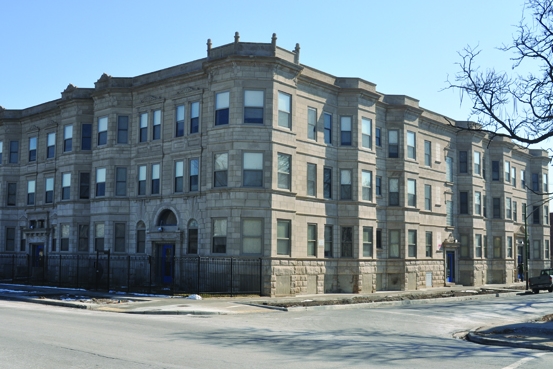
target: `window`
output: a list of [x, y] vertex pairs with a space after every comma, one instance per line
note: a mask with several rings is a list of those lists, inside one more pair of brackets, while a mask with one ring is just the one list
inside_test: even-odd
[[408, 206], [416, 207], [417, 206], [416, 195], [416, 180], [412, 179], [408, 179], [407, 185], [408, 189]]
[[148, 114], [147, 112], [145, 113], [141, 113], [140, 115], [139, 128], [139, 142], [145, 142], [147, 141], [148, 133]]
[[548, 179], [547, 174], [543, 173], [542, 175], [543, 179], [543, 192], [548, 192]]
[[70, 198], [71, 175], [71, 174], [72, 173], [63, 173], [62, 176], [62, 195], [61, 199], [64, 200], [69, 200]]
[[521, 185], [522, 189], [525, 189], [526, 185], [525, 178], [525, 170], [521, 170], [520, 173]]
[[87, 224], [82, 224], [78, 226], [79, 237], [78, 250], [80, 252], [87, 252], [89, 247], [89, 225]]
[[463, 258], [468, 258], [470, 255], [469, 248], [470, 250], [469, 239], [468, 235], [465, 234], [461, 234], [460, 237], [460, 257]]
[[30, 180], [26, 183], [28, 184], [27, 189], [27, 205], [34, 205], [35, 203], [35, 199], [36, 181], [34, 180]]
[[390, 230], [389, 233], [389, 257], [392, 258], [399, 258], [400, 254], [400, 231], [398, 230]]
[[512, 217], [512, 201], [510, 197], [506, 197], [505, 206], [506, 215], [506, 219], [511, 219]]
[[264, 106], [264, 91], [258, 91], [246, 90], [244, 93], [244, 123], [248, 123], [263, 124]]
[[278, 91], [278, 125], [282, 127], [291, 128], [291, 95]]
[[388, 131], [388, 157], [391, 158], [398, 158], [399, 156], [399, 131], [397, 130], [392, 130]]
[[72, 141], [73, 131], [73, 127], [72, 125], [68, 125], [64, 127], [64, 152], [71, 152], [72, 150]]
[[488, 217], [488, 213], [487, 209], [488, 209], [487, 197], [485, 194], [483, 197], [483, 217]]
[[128, 142], [128, 128], [129, 117], [127, 116], [118, 116], [117, 119], [118, 122], [117, 141], [118, 144], [127, 144]]
[[226, 187], [228, 184], [228, 153], [214, 154], [214, 187]]
[[307, 185], [306, 187], [308, 196], [316, 196], [317, 189], [316, 178], [317, 172], [317, 168], [316, 164], [308, 163], [307, 164]]
[[187, 253], [190, 254], [197, 254], [198, 252], [198, 226], [197, 222], [193, 219], [189, 221], [188, 230], [188, 246]]
[[36, 161], [37, 140], [37, 137], [30, 137], [29, 140], [29, 162], [33, 162]]
[[19, 142], [17, 141], [10, 141], [10, 148], [9, 163], [16, 164], [14, 163], [18, 163]]
[[382, 250], [382, 231], [381, 229], [377, 229], [376, 232], [376, 249]]
[[516, 172], [517, 172], [515, 167], [512, 167], [511, 170], [511, 182], [513, 187], [516, 187], [517, 178], [516, 177]]
[[538, 192], [540, 191], [539, 186], [539, 174], [537, 173], [532, 173], [532, 189], [533, 191]]
[[532, 259], [537, 260], [539, 260], [541, 252], [540, 251], [541, 245], [541, 241], [539, 240], [533, 240], [532, 257]]
[[127, 196], [127, 168], [123, 167], [117, 167], [116, 170], [116, 182], [115, 195], [118, 196]]
[[431, 258], [432, 256], [432, 241], [433, 237], [432, 232], [428, 231], [425, 234], [425, 246], [426, 252], [425, 256]]
[[90, 195], [90, 173], [86, 172], [82, 172], [81, 174], [80, 172], [79, 185], [79, 198], [82, 199], [89, 199]]
[[324, 198], [327, 199], [332, 199], [332, 168], [324, 168], [323, 179], [323, 184]]
[[416, 159], [416, 134], [415, 132], [407, 131], [407, 154], [408, 158], [412, 159]]
[[324, 141], [327, 145], [332, 143], [332, 115], [328, 113], [324, 112], [326, 113], [323, 113], [324, 125]]
[[308, 224], [307, 227], [307, 256], [317, 256], [317, 225], [315, 224]]
[[159, 140], [161, 137], [161, 110], [157, 110], [153, 111], [153, 117], [152, 136], [152, 140]]
[[189, 189], [191, 192], [200, 190], [199, 189], [199, 159], [197, 158], [192, 158], [194, 159], [190, 159], [189, 166]]
[[368, 201], [372, 201], [372, 172], [370, 171], [362, 171], [362, 199]]
[[96, 196], [98, 197], [105, 196], [105, 189], [106, 173], [106, 169], [104, 168], [97, 168], [96, 171]]
[[9, 227], [7, 227], [6, 230], [6, 251], [15, 251], [15, 228]]
[[550, 247], [549, 240], [545, 240], [544, 242], [545, 248], [544, 255], [544, 259], [550, 259]]
[[381, 196], [382, 194], [382, 177], [380, 176], [376, 176], [375, 190], [376, 196]]
[[291, 222], [288, 220], [277, 220], [277, 255], [290, 255], [291, 237]]
[[56, 133], [52, 132], [54, 133], [49, 133], [47, 136], [47, 153], [46, 157], [49, 158], [54, 158], [55, 154], [56, 134]]
[[51, 251], [56, 251], [57, 242], [56, 235], [56, 228], [54, 227], [52, 227], [51, 238], [52, 236], [51, 245]]
[[53, 177], [49, 177], [45, 179], [45, 198], [44, 202], [47, 203], [53, 203], [54, 185], [54, 179]]
[[363, 147], [371, 149], [372, 147], [372, 120], [367, 118], [362, 118], [362, 145]]
[[243, 186], [248, 187], [263, 187], [263, 153], [243, 153]]
[[475, 237], [475, 257], [477, 258], [481, 258], [482, 256], [482, 235], [480, 234], [476, 234]]
[[496, 219], [500, 219], [501, 217], [501, 210], [500, 208], [501, 198], [493, 198], [492, 200], [492, 204], [493, 218]]
[[363, 257], [373, 257], [373, 227], [363, 227]]
[[381, 140], [381, 129], [380, 127], [376, 127], [375, 130], [375, 145], [379, 147], [383, 146], [382, 145]]
[[324, 256], [325, 258], [329, 258], [333, 257], [333, 229], [332, 225], [325, 225], [324, 232]]
[[460, 194], [460, 214], [468, 214], [468, 192], [465, 191], [461, 191]]
[[484, 258], [488, 259], [488, 238], [485, 234], [483, 237], [483, 248]]
[[463, 173], [463, 174], [468, 172], [468, 155], [467, 151], [460, 151], [459, 154], [459, 173]]
[[92, 134], [92, 124], [82, 124], [81, 129], [81, 150], [91, 150]]
[[278, 188], [283, 189], [291, 189], [291, 157], [290, 155], [278, 153]]
[[510, 167], [510, 163], [509, 161], [505, 161], [504, 164], [504, 173], [505, 179], [504, 177], [505, 182], [506, 182], [510, 183], [511, 179], [510, 178], [510, 174], [511, 170]]
[[2, 160], [3, 148], [3, 141], [0, 141], [0, 165], [2, 164]]
[[495, 181], [499, 181], [499, 161], [492, 161], [492, 180]]
[[389, 179], [389, 206], [399, 206], [399, 179], [397, 178], [393, 178]]
[[417, 231], [415, 230], [408, 230], [408, 257], [417, 257]]
[[481, 200], [481, 192], [477, 191], [475, 193], [475, 200], [474, 198], [475, 204], [475, 209], [474, 211], [475, 215], [481, 215], [481, 205], [482, 207]]
[[182, 161], [177, 161], [175, 163], [174, 192], [177, 193], [182, 193], [184, 189], [183, 188], [183, 180], [184, 166], [184, 162]]
[[343, 116], [341, 117], [340, 118], [340, 125], [341, 145], [346, 146], [351, 146], [352, 142], [352, 117], [348, 116]]
[[146, 193], [146, 183], [147, 169], [145, 165], [138, 167], [138, 195], [145, 195]]
[[126, 246], [126, 224], [124, 223], [116, 223], [114, 224], [115, 228], [114, 249], [115, 252], [125, 252]]
[[493, 258], [499, 259], [502, 255], [502, 238], [499, 236], [494, 236], [493, 239]]
[[317, 110], [313, 108], [309, 107], [308, 106], [307, 117], [307, 121], [308, 125], [307, 130], [307, 135], [308, 139], [311, 139], [316, 141], [316, 133]]
[[431, 185], [426, 185], [425, 183], [425, 210], [430, 211], [432, 210], [432, 189]]
[[518, 221], [518, 205], [516, 201], [513, 201], [513, 219], [515, 222]]
[[352, 171], [348, 169], [342, 169], [344, 170], [340, 170], [340, 199], [343, 200], [351, 200], [352, 198]]
[[474, 163], [473, 162], [474, 167], [473, 169], [474, 175], [480, 175], [481, 173], [481, 153], [476, 151], [473, 153], [473, 157]]
[[161, 193], [160, 192], [160, 164], [152, 164], [151, 171], [151, 193], [152, 195]]
[[540, 206], [533, 206], [533, 214], [532, 212], [533, 218], [533, 224], [540, 224]]
[[353, 227], [341, 227], [341, 257], [353, 257]]
[[69, 245], [70, 229], [68, 224], [62, 224], [61, 227], [61, 237], [60, 241], [61, 243], [60, 247], [60, 251], [69, 251]]
[[199, 131], [199, 102], [192, 102], [190, 106], [190, 134], [198, 133]]
[[[144, 229], [144, 225], [143, 223], [139, 223], [137, 227], [136, 242], [136, 252], [139, 253], [145, 253], [146, 235], [146, 230]], [[190, 238], [190, 234], [189, 232], [189, 236]]]
[[513, 258], [513, 237], [511, 236], [507, 236], [507, 258]]
[[244, 219], [242, 222], [242, 252], [245, 254], [261, 254], [263, 246], [263, 219]]
[[98, 138], [97, 145], [99, 146], [108, 144], [107, 143], [107, 134], [108, 118], [106, 117], [102, 117], [98, 119]]
[[522, 203], [522, 218], [523, 220], [527, 219], [527, 208], [526, 203]]
[[446, 201], [446, 225], [449, 226], [453, 226], [453, 202], [451, 201]]
[[544, 217], [543, 224], [545, 225], [549, 224], [549, 211], [548, 206], [544, 206]]
[[179, 137], [184, 136], [185, 124], [185, 109], [184, 105], [180, 105], [176, 107], [176, 111], [175, 113], [176, 117], [175, 130], [175, 137]]
[[216, 93], [216, 104], [215, 121], [215, 125], [225, 125], [229, 123], [229, 103], [230, 93], [228, 92]]
[[105, 226], [104, 223], [99, 223], [95, 224], [95, 241], [94, 239], [95, 245], [95, 251], [103, 251], [104, 249]]
[[453, 158], [452, 158], [448, 156], [446, 158], [446, 181], [451, 182], [453, 182]]
[[425, 166], [431, 167], [431, 142], [426, 140], [424, 141], [425, 159]]

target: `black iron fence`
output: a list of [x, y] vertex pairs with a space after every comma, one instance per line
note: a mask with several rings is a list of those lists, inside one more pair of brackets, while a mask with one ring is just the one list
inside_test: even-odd
[[203, 257], [199, 256], [165, 257], [157, 258], [147, 255], [113, 255], [108, 252], [100, 253], [93, 254], [47, 254], [38, 258], [22, 253], [0, 253], [0, 282], [45, 285], [63, 287], [149, 293], [161, 292], [174, 294], [183, 293], [243, 294], [261, 294], [262, 258]]

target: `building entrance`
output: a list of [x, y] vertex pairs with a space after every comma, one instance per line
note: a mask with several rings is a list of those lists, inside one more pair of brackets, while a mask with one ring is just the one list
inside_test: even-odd
[[455, 281], [455, 252], [453, 251], [447, 251], [446, 254], [446, 281], [452, 283], [456, 282]]

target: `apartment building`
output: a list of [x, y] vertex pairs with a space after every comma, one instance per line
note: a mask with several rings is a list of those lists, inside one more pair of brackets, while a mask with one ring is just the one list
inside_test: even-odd
[[192, 255], [263, 258], [263, 294], [280, 295], [338, 292], [369, 293], [380, 290], [411, 290], [453, 283], [471, 285], [514, 282], [527, 245], [530, 273], [550, 264], [550, 240], [547, 195], [548, 156], [544, 151], [521, 148], [508, 139], [464, 130], [473, 123], [458, 121], [420, 107], [418, 100], [407, 96], [381, 94], [374, 84], [360, 78], [336, 77], [300, 63], [299, 44], [291, 51], [277, 46], [275, 34], [269, 43], [242, 43], [237, 33], [232, 43], [214, 48], [208, 39], [207, 57], [136, 77], [114, 77], [103, 73], [92, 88], [67, 87], [59, 99], [21, 110], [0, 109], [0, 253], [54, 254], [89, 253], [107, 249], [113, 254], [147, 254], [155, 257]]

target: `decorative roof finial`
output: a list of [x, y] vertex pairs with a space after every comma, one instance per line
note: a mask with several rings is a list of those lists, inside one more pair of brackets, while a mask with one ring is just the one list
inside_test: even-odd
[[235, 32], [234, 41], [236, 43], [238, 43], [240, 40], [239, 32]]
[[296, 45], [294, 51], [295, 55], [294, 56], [294, 62], [297, 64], [299, 64], [300, 46], [299, 43], [296, 43]]
[[272, 36], [271, 41], [273, 48], [276, 48], [276, 43], [277, 37], [276, 33], [273, 33]]

